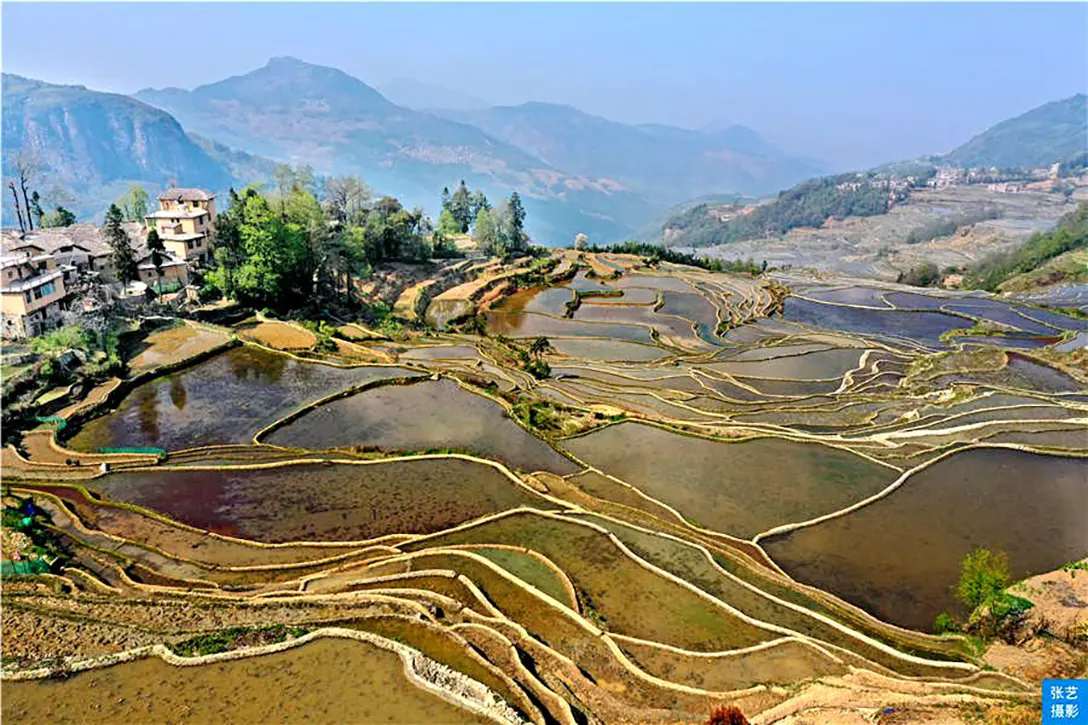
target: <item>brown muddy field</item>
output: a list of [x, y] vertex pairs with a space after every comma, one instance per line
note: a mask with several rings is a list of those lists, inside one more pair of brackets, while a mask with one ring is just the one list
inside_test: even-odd
[[401, 657], [367, 643], [347, 640], [323, 639], [283, 652], [253, 658], [206, 665], [179, 667], [151, 658], [82, 673], [61, 681], [4, 682], [2, 686], [2, 711], [4, 723], [63, 725], [92, 722], [121, 724], [180, 723], [260, 723], [301, 722], [340, 725], [351, 722], [384, 723], [474, 723], [491, 722], [419, 688], [405, 678]]
[[451, 449], [471, 452], [526, 471], [545, 470], [563, 475], [578, 470], [576, 465], [514, 422], [497, 402], [464, 389], [450, 379], [399, 386], [386, 386], [334, 401], [317, 408], [268, 436], [266, 442], [276, 445], [314, 449], [349, 446], [362, 446], [393, 450]]
[[[647, 425], [625, 423], [562, 442], [564, 446], [589, 464], [607, 472], [680, 511], [690, 521], [704, 527], [747, 538], [775, 526], [828, 513], [880, 491], [896, 478], [895, 472], [850, 453], [817, 444], [799, 443], [771, 438], [735, 443], [724, 443], [677, 434]], [[631, 451], [645, 451], [648, 455], [633, 456]]]
[[427, 534], [477, 517], [523, 505], [550, 508], [548, 502], [527, 492], [491, 466], [460, 460], [411, 459], [403, 461], [360, 465], [346, 464], [307, 464], [264, 469], [180, 470], [119, 473], [95, 480], [92, 484], [109, 498], [150, 508], [191, 526], [264, 542], [307, 541], [355, 541], [396, 533]]
[[951, 590], [958, 579], [961, 559], [976, 546], [1007, 552], [1014, 580], [1048, 571], [1082, 557], [1088, 549], [1088, 460], [1043, 456], [1012, 450], [972, 450], [949, 457], [917, 474], [889, 496], [849, 514], [763, 543], [772, 557], [797, 579], [829, 590], [887, 620], [908, 627], [928, 629], [939, 612], [946, 610], [962, 616]]

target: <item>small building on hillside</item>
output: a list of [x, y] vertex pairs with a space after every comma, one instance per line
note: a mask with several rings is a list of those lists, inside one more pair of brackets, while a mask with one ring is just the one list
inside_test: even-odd
[[189, 263], [203, 264], [211, 259], [211, 247], [209, 239], [215, 217], [215, 195], [201, 189], [185, 188], [170, 188], [158, 197], [161, 208], [146, 217], [148, 227], [155, 229], [169, 252], [175, 257]]
[[39, 335], [58, 326], [63, 305], [68, 295], [64, 281], [64, 270], [58, 267], [56, 258], [37, 245], [22, 243], [10, 250], [5, 249], [0, 261], [0, 296], [2, 300], [2, 337], [17, 339]]

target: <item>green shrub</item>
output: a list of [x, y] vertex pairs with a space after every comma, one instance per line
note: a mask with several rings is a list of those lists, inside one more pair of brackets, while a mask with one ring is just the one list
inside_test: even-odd
[[971, 610], [975, 609], [1002, 594], [1010, 582], [1009, 564], [1005, 552], [994, 552], [984, 548], [978, 548], [965, 556], [962, 565], [961, 575], [955, 589], [956, 598]]
[[91, 336], [79, 326], [70, 325], [57, 329], [45, 335], [31, 339], [31, 346], [37, 352], [43, 352], [62, 351], [72, 349], [76, 349], [85, 351], [89, 350], [92, 344]]
[[938, 634], [941, 634], [960, 631], [960, 627], [953, 617], [946, 612], [941, 612], [935, 619], [933, 627], [933, 631]]
[[550, 377], [551, 371], [549, 364], [545, 361], [540, 359], [533, 359], [525, 365], [525, 370], [531, 374], [536, 379], [541, 380]]

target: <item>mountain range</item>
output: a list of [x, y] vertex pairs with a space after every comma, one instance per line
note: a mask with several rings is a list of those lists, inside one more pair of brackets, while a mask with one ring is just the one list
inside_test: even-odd
[[[565, 105], [538, 102], [482, 109], [474, 99], [446, 95], [458, 108], [419, 110], [396, 104], [374, 88], [340, 70], [281, 56], [253, 71], [192, 89], [145, 89], [131, 96], [98, 92], [79, 86], [61, 86], [5, 74], [3, 78], [3, 173], [10, 180], [14, 155], [30, 149], [41, 159], [38, 190], [62, 184], [78, 199], [73, 208], [83, 218], [96, 216], [133, 181], [160, 188], [170, 180], [219, 191], [268, 178], [275, 163], [310, 164], [318, 174], [359, 174], [380, 194], [393, 195], [436, 216], [440, 191], [463, 180], [495, 199], [519, 190], [528, 212], [527, 229], [541, 243], [564, 244], [581, 231], [598, 243], [626, 238], [685, 200], [712, 194], [766, 195], [827, 171], [820, 163], [781, 152], [751, 128], [721, 123], [695, 130], [659, 125], [631, 125], [597, 117]], [[1048, 156], [1054, 147], [1068, 147], [1075, 141], [1076, 123], [1063, 121], [1077, 104], [1064, 103], [1053, 112], [1031, 113], [995, 128], [965, 145], [964, 158]], [[432, 87], [414, 83], [416, 101], [410, 99], [413, 82], [400, 83], [399, 98], [415, 105], [443, 99]], [[5, 225], [12, 223], [10, 204], [3, 204]], [[1016, 136], [1030, 126], [1030, 138]]]
[[[339, 70], [284, 57], [272, 59], [261, 69], [193, 89], [145, 89], [129, 97], [4, 75], [4, 172], [10, 179], [11, 161], [18, 148], [35, 148], [43, 157], [43, 177], [66, 186], [78, 197], [77, 212], [84, 216], [97, 213], [133, 180], [159, 187], [168, 179], [218, 190], [266, 177], [273, 162], [308, 163], [320, 174], [359, 174], [376, 190], [436, 214], [440, 190], [462, 179], [496, 199], [518, 189], [527, 207], [529, 232], [544, 243], [564, 243], [581, 231], [600, 242], [623, 238], [687, 195], [724, 191], [767, 192], [792, 183], [818, 170], [812, 163], [779, 153], [752, 131], [738, 127], [704, 132], [660, 126], [631, 126], [598, 118], [564, 106], [534, 103], [511, 109], [420, 111], [397, 105], [367, 84]], [[74, 108], [77, 123], [68, 134], [62, 127]]]

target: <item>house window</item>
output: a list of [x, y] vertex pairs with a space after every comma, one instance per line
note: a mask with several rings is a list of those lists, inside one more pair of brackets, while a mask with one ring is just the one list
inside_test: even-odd
[[53, 294], [56, 290], [56, 282], [49, 282], [41, 287], [43, 296], [47, 296]]
[[28, 303], [28, 304], [32, 302], [32, 295], [30, 291], [24, 292], [25, 302]]

